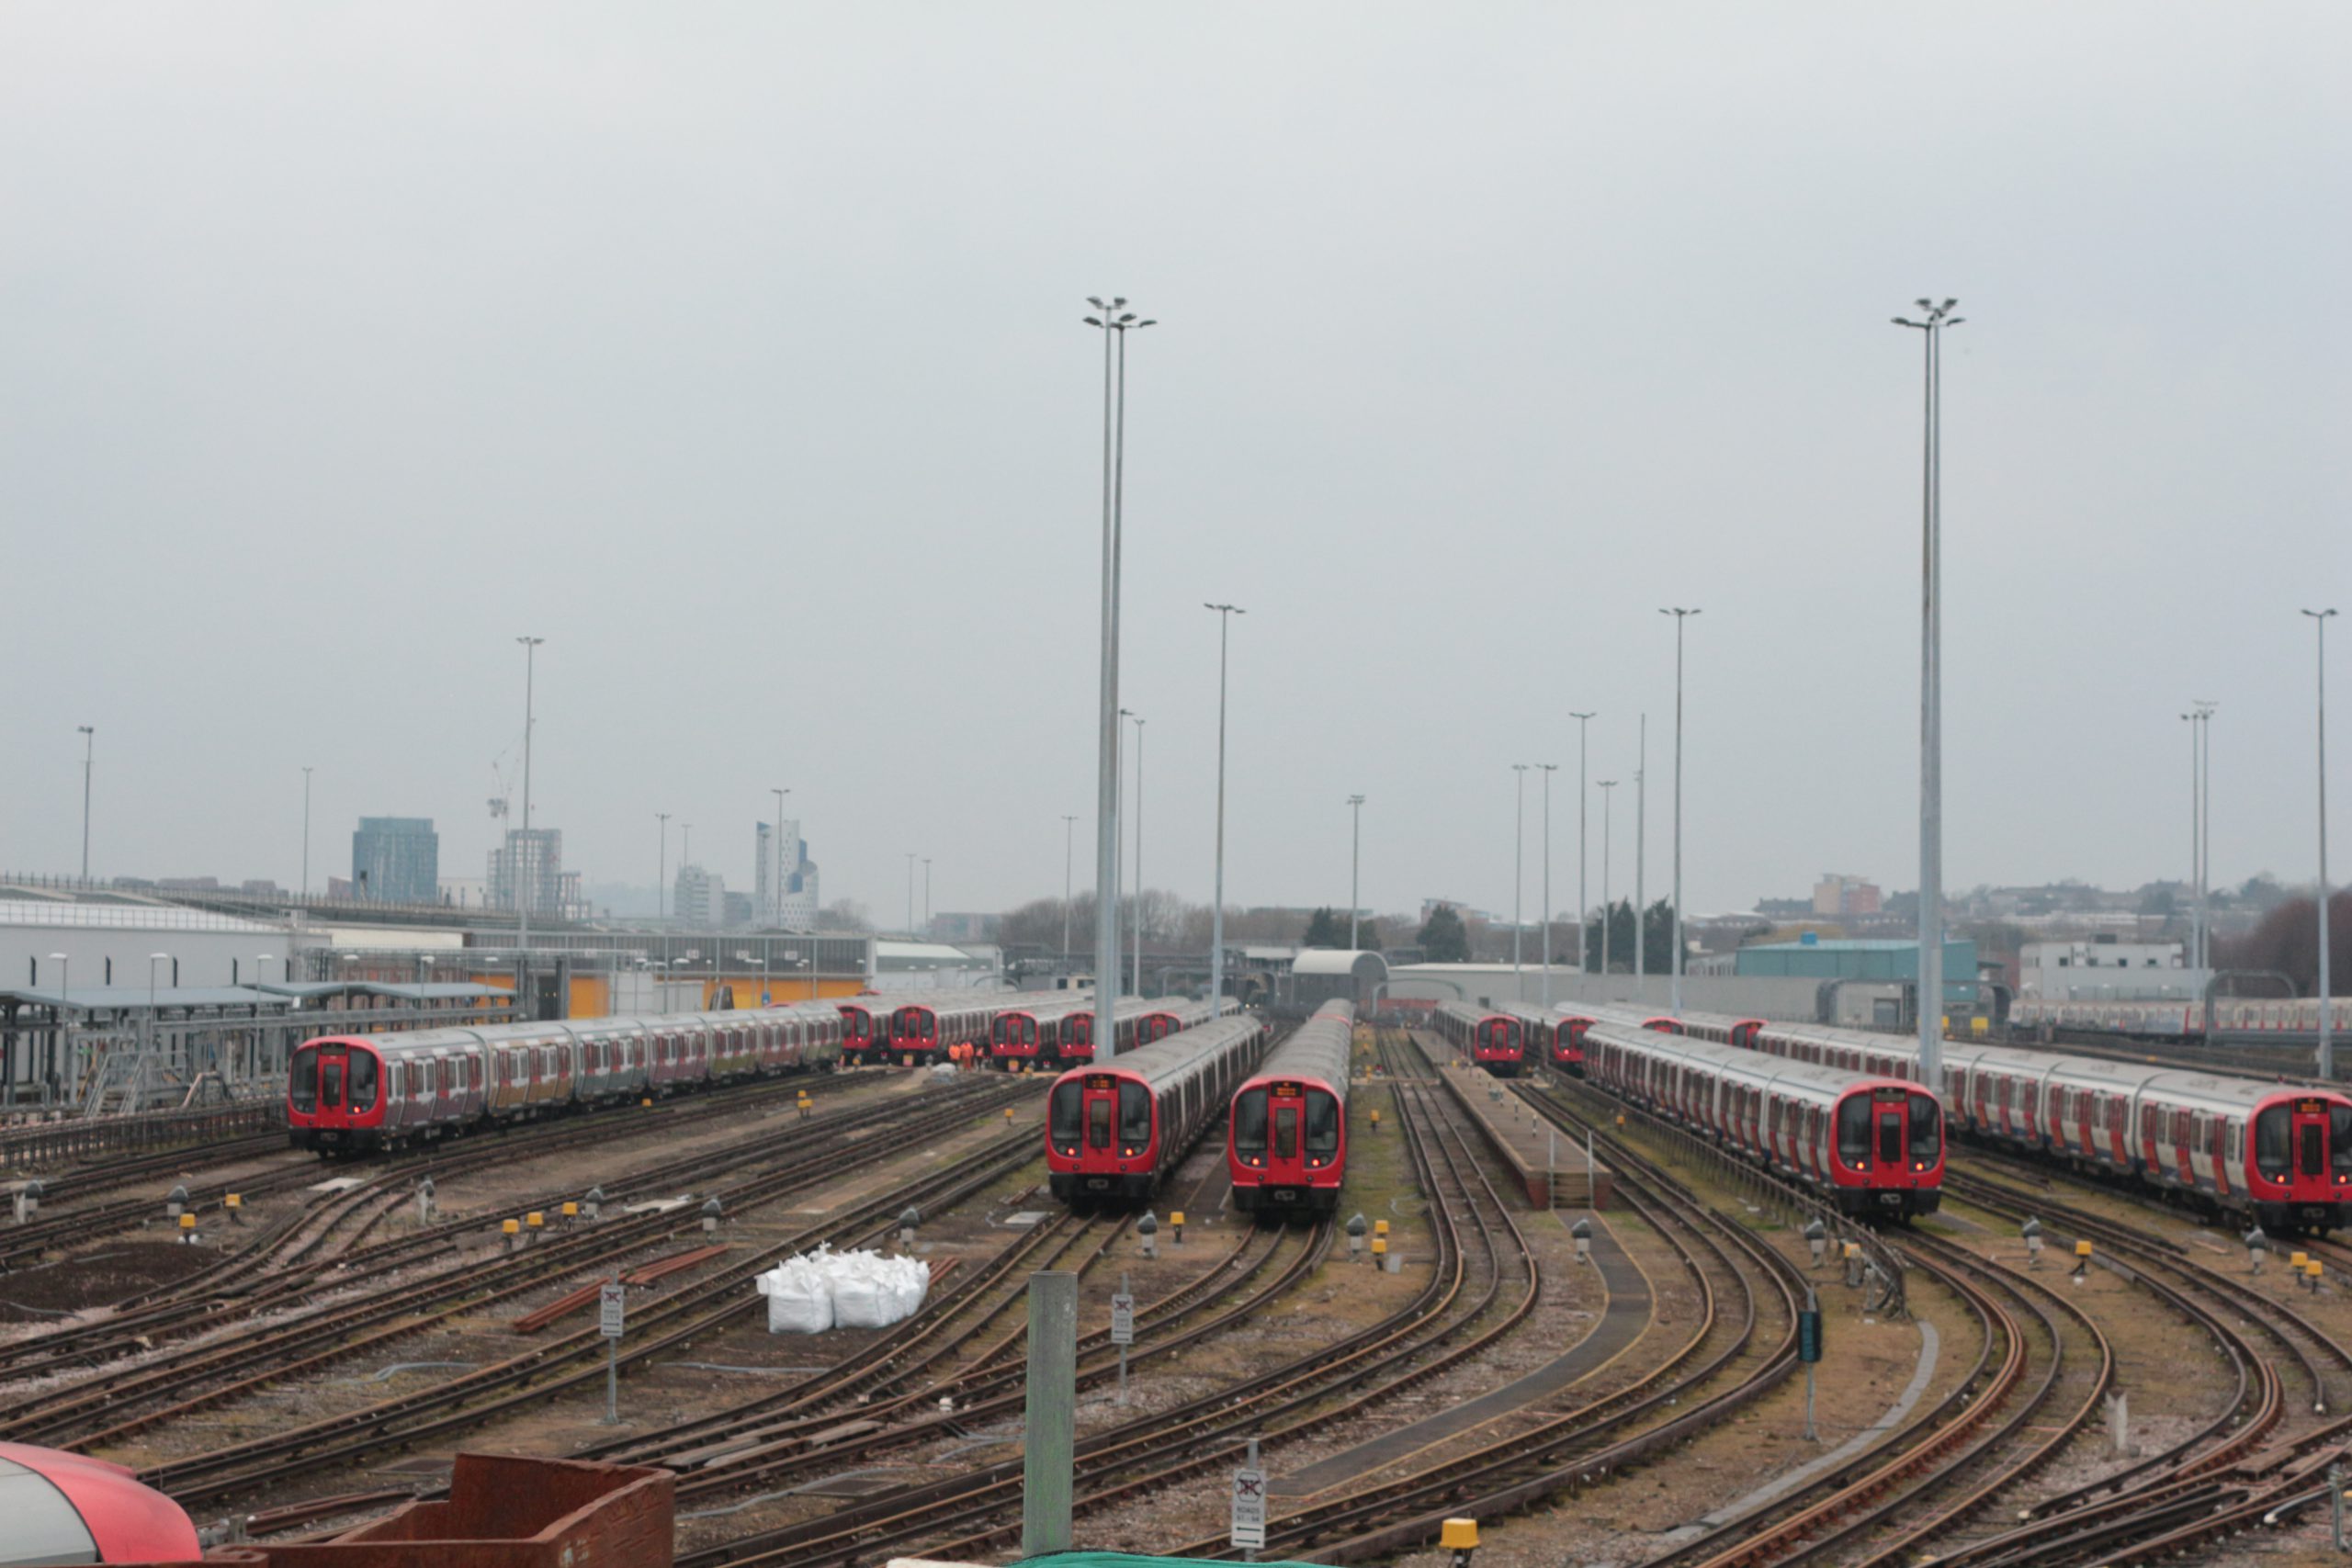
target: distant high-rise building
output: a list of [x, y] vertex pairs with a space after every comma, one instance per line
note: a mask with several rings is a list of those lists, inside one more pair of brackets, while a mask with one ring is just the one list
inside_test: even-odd
[[754, 918], [754, 907], [752, 896], [747, 893], [729, 891], [723, 895], [723, 908], [722, 925], [729, 929], [740, 929], [752, 925]]
[[673, 908], [679, 924], [688, 929], [718, 930], [724, 924], [727, 898], [722, 877], [698, 865], [680, 866], [674, 883]]
[[[808, 856], [808, 843], [800, 835], [798, 820], [790, 818], [775, 829], [764, 822], [755, 824], [754, 919], [783, 929], [812, 930], [816, 927], [819, 905], [816, 864]], [[777, 874], [779, 833], [785, 869], [780, 882]]]
[[431, 818], [362, 817], [353, 836], [353, 876], [357, 897], [377, 901], [426, 904], [437, 901], [438, 838]]
[[519, 912], [526, 899], [530, 914], [550, 918], [566, 918], [576, 911], [577, 899], [566, 900], [567, 880], [562, 865], [562, 832], [556, 829], [508, 829], [503, 848], [490, 852], [487, 897], [492, 909]]

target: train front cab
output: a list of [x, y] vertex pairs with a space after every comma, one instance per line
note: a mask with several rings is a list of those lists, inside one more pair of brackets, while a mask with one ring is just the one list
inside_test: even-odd
[[2256, 1219], [2267, 1231], [2288, 1236], [2335, 1228], [2344, 1224], [2346, 1203], [2352, 1201], [2352, 1102], [2339, 1094], [2286, 1092], [2260, 1102], [2254, 1114], [2248, 1187]]
[[1554, 1026], [1550, 1057], [1553, 1066], [1573, 1077], [1583, 1077], [1585, 1070], [1585, 1035], [1596, 1021], [1589, 1016], [1568, 1015], [1556, 1020]]
[[1137, 1202], [1148, 1197], [1154, 1178], [1158, 1133], [1156, 1107], [1148, 1087], [1136, 1075], [1105, 1068], [1072, 1070], [1058, 1078], [1049, 1095], [1047, 1134], [1049, 1188], [1056, 1199], [1067, 1202]]
[[1523, 1061], [1522, 1030], [1518, 1020], [1508, 1015], [1489, 1014], [1480, 1018], [1473, 1028], [1471, 1038], [1471, 1055], [1473, 1060], [1497, 1077], [1507, 1077], [1518, 1075]]
[[1136, 1021], [1136, 1044], [1139, 1046], [1156, 1043], [1182, 1031], [1185, 1026], [1185, 1021], [1174, 1010], [1159, 1010], [1142, 1014]]
[[870, 1008], [861, 1003], [842, 1003], [836, 1007], [842, 1020], [842, 1048], [844, 1061], [853, 1066], [864, 1064], [878, 1045], [887, 1044], [888, 1017], [878, 1026]]
[[1045, 1050], [1043, 1042], [1053, 1031], [1052, 1020], [1042, 1022], [1034, 1011], [1009, 1011], [998, 1014], [990, 1023], [989, 1056], [994, 1065], [1009, 1072], [1018, 1066], [1034, 1066]]
[[1322, 1082], [1276, 1078], [1251, 1081], [1235, 1096], [1229, 1129], [1228, 1156], [1234, 1206], [1241, 1212], [1301, 1211], [1327, 1213], [1336, 1211], [1344, 1168], [1345, 1120], [1338, 1098]]
[[1881, 1083], [1843, 1093], [1836, 1103], [1832, 1131], [1832, 1190], [1839, 1212], [1856, 1217], [1897, 1217], [1934, 1213], [1939, 1206], [1944, 1166], [1944, 1120], [1938, 1100], [1925, 1090], [1905, 1083]]
[[326, 1151], [361, 1150], [374, 1147], [381, 1141], [383, 1111], [380, 1062], [373, 1047], [363, 1041], [325, 1036], [307, 1042], [296, 1050], [288, 1067], [288, 1139], [293, 1147]]

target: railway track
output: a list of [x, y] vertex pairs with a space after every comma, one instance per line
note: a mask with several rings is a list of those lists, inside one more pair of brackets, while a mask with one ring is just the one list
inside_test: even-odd
[[[44, 1387], [0, 1408], [0, 1433], [17, 1440], [111, 1442], [465, 1314], [606, 1267], [699, 1223], [694, 1212], [674, 1210], [604, 1219], [482, 1263], [388, 1285], [322, 1311], [298, 1313], [259, 1330], [62, 1387]], [[806, 1184], [888, 1157], [889, 1139], [875, 1136], [844, 1149], [839, 1140], [846, 1133], [886, 1129], [908, 1137], [949, 1131], [1025, 1094], [977, 1087], [956, 1090], [945, 1103], [888, 1104], [774, 1130], [727, 1156], [731, 1164], [769, 1168], [714, 1191], [732, 1213], [776, 1199]], [[363, 1272], [379, 1276], [412, 1262], [418, 1247], [446, 1247], [455, 1229], [480, 1230], [484, 1219], [475, 1217], [436, 1227], [433, 1234], [382, 1245]], [[264, 1307], [290, 1312], [319, 1289], [349, 1290], [358, 1276], [340, 1271], [333, 1278], [286, 1281], [283, 1293], [241, 1303], [232, 1310], [238, 1321], [250, 1324]], [[705, 1154], [639, 1173], [623, 1187], [667, 1194], [675, 1180], [707, 1177], [712, 1156]]]
[[[552, 1211], [576, 1193], [570, 1189], [543, 1192], [488, 1213], [456, 1216], [362, 1249], [359, 1245], [390, 1213], [411, 1201], [413, 1182], [546, 1157], [610, 1135], [612, 1128], [569, 1121], [493, 1140], [464, 1142], [431, 1159], [383, 1167], [349, 1192], [333, 1195], [312, 1208], [283, 1216], [196, 1275], [125, 1298], [101, 1321], [62, 1326], [0, 1347], [0, 1381], [94, 1366], [174, 1339], [209, 1334], [225, 1321], [289, 1308], [328, 1283], [342, 1292], [449, 1247], [458, 1235], [536, 1210]], [[663, 1130], [740, 1112], [780, 1093], [781, 1086], [759, 1085], [746, 1091], [691, 1100]], [[636, 1172], [613, 1186], [615, 1201], [672, 1180], [696, 1179], [707, 1174], [707, 1161], [687, 1159]], [[832, 1133], [863, 1125], [874, 1111], [870, 1109], [822, 1122]], [[331, 1238], [340, 1243], [332, 1256], [323, 1249]]]
[[[1432, 1377], [1485, 1348], [1525, 1315], [1504, 1285], [1525, 1249], [1503, 1246], [1502, 1206], [1478, 1171], [1440, 1141], [1418, 1105], [1404, 1114], [1408, 1148], [1423, 1191], [1430, 1195], [1435, 1265], [1423, 1287], [1396, 1311], [1335, 1344], [1232, 1386], [1082, 1438], [1078, 1446], [1075, 1507], [1097, 1510], [1231, 1461], [1253, 1435], [1273, 1444], [1359, 1415], [1374, 1399]], [[765, 1531], [680, 1558], [690, 1568], [725, 1563], [816, 1564], [865, 1561], [876, 1551], [919, 1541], [944, 1554], [979, 1551], [1016, 1530], [1021, 1479], [1019, 1461], [1006, 1461], [944, 1481], [896, 1489], [810, 1521]], [[1291, 1262], [1247, 1300], [1140, 1348], [1136, 1360], [1168, 1354], [1247, 1318], [1305, 1279], [1328, 1255], [1332, 1227], [1320, 1222], [1305, 1233]], [[1002, 1410], [1018, 1410], [1018, 1363], [1006, 1365]], [[1116, 1362], [1107, 1356], [1080, 1369], [1082, 1385], [1107, 1376]], [[1476, 1214], [1463, 1211], [1461, 1196], [1475, 1187], [1492, 1208]], [[970, 1407], [976, 1416], [992, 1408], [983, 1401]]]
[[[604, 1339], [592, 1324], [507, 1359], [419, 1391], [248, 1442], [149, 1468], [140, 1477], [187, 1503], [245, 1495], [288, 1478], [447, 1436], [604, 1378]], [[974, 1194], [1035, 1156], [1035, 1128], [1015, 1128], [991, 1137], [974, 1153], [948, 1168], [894, 1184], [747, 1258], [633, 1308], [618, 1359], [624, 1370], [642, 1363], [757, 1308], [758, 1297], [747, 1288], [752, 1279], [776, 1260], [823, 1244], [854, 1247], [882, 1237], [910, 1203], [933, 1209]], [[766, 1201], [815, 1176], [829, 1179], [889, 1156], [888, 1139], [867, 1139], [847, 1159], [836, 1148], [819, 1168], [761, 1179], [741, 1202]], [[904, 1130], [923, 1136], [970, 1122], [1004, 1101], [1030, 1098], [1030, 1089], [1018, 1083], [967, 1092], [931, 1120], [912, 1120]], [[676, 1228], [695, 1223], [684, 1214]]]

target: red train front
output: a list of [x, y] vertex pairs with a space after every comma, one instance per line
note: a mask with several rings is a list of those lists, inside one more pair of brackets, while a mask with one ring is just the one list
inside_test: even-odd
[[1555, 1019], [1550, 1057], [1553, 1066], [1570, 1076], [1582, 1077], [1585, 1070], [1585, 1035], [1596, 1021], [1591, 1015], [1568, 1013]]
[[878, 1023], [872, 1009], [863, 1000], [841, 1002], [836, 1006], [842, 1021], [842, 1049], [844, 1059], [852, 1065], [864, 1064], [876, 1051], [888, 1044], [888, 1013]]
[[1525, 1032], [1521, 1020], [1508, 1012], [1453, 1001], [1439, 1009], [1436, 1017], [1440, 1031], [1457, 1050], [1498, 1077], [1516, 1077], [1522, 1070], [1525, 1059]]
[[371, 1147], [381, 1139], [385, 1110], [382, 1062], [374, 1045], [362, 1039], [325, 1036], [307, 1042], [296, 1051], [289, 1065], [288, 1111], [290, 1142], [296, 1148], [348, 1149]]
[[1007, 1069], [1034, 1066], [1055, 1056], [1060, 1026], [1066, 1010], [1041, 1008], [1034, 1010], [1016, 1010], [998, 1014], [990, 1025], [989, 1057], [996, 1066]]
[[1241, 1213], [1334, 1212], [1345, 1179], [1347, 1156], [1347, 1100], [1352, 1049], [1352, 1003], [1339, 999], [1326, 1003], [1309, 1021], [1292, 1034], [1234, 1095], [1228, 1122], [1227, 1161], [1234, 1207]]

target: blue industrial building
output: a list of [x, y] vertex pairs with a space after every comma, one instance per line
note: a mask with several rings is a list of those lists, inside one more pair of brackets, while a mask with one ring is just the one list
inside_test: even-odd
[[[1917, 984], [1918, 966], [1918, 943], [1896, 939], [1815, 939], [1810, 936], [1801, 941], [1748, 945], [1736, 950], [1735, 973], [1741, 977], [1804, 977], [1829, 980]], [[1943, 968], [1946, 1008], [1968, 1008], [1978, 997], [1975, 942], [1971, 939], [1947, 939], [1944, 947]]]

